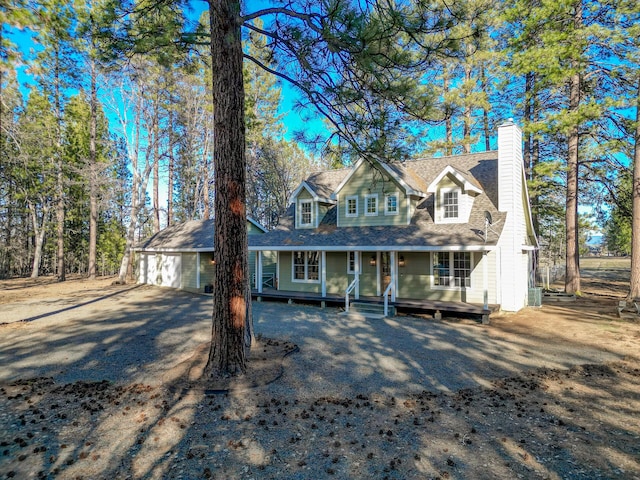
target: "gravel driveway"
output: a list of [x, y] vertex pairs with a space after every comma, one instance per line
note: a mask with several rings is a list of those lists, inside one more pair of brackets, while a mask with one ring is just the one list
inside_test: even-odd
[[[355, 320], [340, 314], [340, 310], [267, 302], [253, 304], [256, 334], [293, 341], [301, 350], [289, 357], [280, 388], [297, 390], [303, 383], [312, 393], [348, 395], [355, 392], [408, 393], [426, 390], [454, 391], [462, 388], [488, 385], [491, 380], [538, 367], [567, 367], [578, 364], [607, 362], [619, 358], [603, 350], [524, 336], [510, 342], [495, 335], [495, 327], [468, 322], [436, 321], [407, 317], [379, 320]], [[103, 379], [125, 384], [140, 383], [159, 385], [168, 369], [191, 356], [195, 348], [209, 339], [211, 326], [212, 298], [169, 289], [145, 286], [107, 288], [101, 296], [89, 295], [60, 299], [37, 300], [3, 305], [0, 329], [0, 381], [46, 376], [60, 383]]]

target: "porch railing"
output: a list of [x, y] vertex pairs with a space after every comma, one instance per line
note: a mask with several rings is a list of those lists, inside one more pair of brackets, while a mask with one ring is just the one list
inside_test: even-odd
[[346, 290], [345, 297], [345, 311], [348, 312], [349, 310], [349, 299], [350, 293], [354, 291], [357, 287], [359, 280], [358, 276], [356, 274], [356, 276]]
[[388, 301], [389, 295], [391, 291], [393, 288], [393, 283], [389, 283], [383, 294], [384, 300], [384, 316], [387, 317], [388, 315]]

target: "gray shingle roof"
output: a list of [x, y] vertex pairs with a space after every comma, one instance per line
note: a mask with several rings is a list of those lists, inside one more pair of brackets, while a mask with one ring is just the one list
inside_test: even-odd
[[[413, 188], [422, 192], [449, 164], [484, 191], [475, 198], [468, 224], [437, 224], [433, 222], [434, 194], [427, 194], [416, 209], [409, 225], [397, 226], [353, 227], [337, 227], [336, 222], [337, 205], [329, 209], [317, 229], [294, 229], [293, 217], [295, 209], [292, 204], [276, 229], [263, 235], [249, 235], [249, 247], [271, 249], [296, 247], [301, 249], [362, 247], [373, 250], [393, 246], [399, 250], [439, 248], [446, 247], [496, 245], [503, 226], [506, 214], [497, 211], [497, 152], [485, 152], [476, 154], [411, 160], [391, 167]], [[138, 245], [137, 249], [146, 250], [158, 249], [179, 251], [190, 250], [213, 250], [214, 220], [194, 220], [171, 226]], [[329, 198], [331, 194], [349, 173], [350, 168], [312, 173], [306, 181], [321, 198]], [[485, 241], [485, 210], [491, 214], [494, 224]]]
[[[434, 195], [429, 193], [416, 209], [409, 226], [336, 227], [336, 206], [328, 211], [317, 229], [293, 229], [293, 208], [289, 208], [288, 215], [275, 230], [250, 239], [250, 246], [255, 247], [291, 248], [312, 249], [316, 247], [367, 247], [373, 249], [394, 246], [400, 249], [423, 249], [447, 247], [495, 245], [504, 226], [505, 214], [497, 211], [497, 151], [457, 156], [419, 159], [392, 165], [392, 169], [402, 176], [403, 180], [413, 188], [424, 192], [429, 184], [449, 165], [462, 173], [468, 180], [481, 187], [483, 193], [476, 196], [468, 223], [454, 224], [437, 224], [433, 222]], [[485, 241], [485, 211], [491, 214], [494, 224]], [[344, 178], [349, 171], [344, 170], [331, 179]], [[323, 177], [313, 177], [316, 183]]]
[[321, 199], [330, 199], [331, 195], [335, 190], [343, 179], [346, 177], [350, 170], [345, 168], [346, 169], [332, 170], [312, 173], [305, 181]]
[[137, 248], [143, 250], [151, 250], [155, 249], [174, 250], [178, 251], [194, 249], [203, 250], [214, 250], [214, 219], [209, 220], [192, 220], [167, 227], [140, 244]]
[[[192, 220], [170, 226], [162, 230], [156, 234], [137, 245], [135, 249], [142, 250], [151, 250], [182, 251], [189, 250], [210, 251], [214, 251], [214, 219], [207, 220]], [[247, 220], [257, 227], [249, 230], [249, 238], [255, 236], [250, 232], [256, 232], [256, 228], [263, 232], [265, 229], [252, 219]]]

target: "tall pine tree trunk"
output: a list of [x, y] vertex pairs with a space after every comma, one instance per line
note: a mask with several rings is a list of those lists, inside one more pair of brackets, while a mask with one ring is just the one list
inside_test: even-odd
[[443, 90], [445, 121], [445, 155], [448, 156], [452, 155], [453, 151], [453, 145], [452, 118], [453, 114], [451, 105], [448, 98], [449, 90], [449, 75], [445, 65], [443, 76]]
[[[11, 276], [12, 272], [12, 252], [11, 243], [13, 212], [12, 203], [13, 205], [12, 190], [12, 181], [11, 177], [7, 175], [7, 179], [8, 199], [6, 208], [7, 210], [7, 215], [5, 225], [4, 224], [5, 230], [6, 248], [5, 253], [6, 257], [6, 261], [0, 274]], [[5, 146], [3, 124], [4, 111], [3, 108], [4, 101], [3, 94], [3, 66], [0, 62], [0, 158], [5, 159]], [[0, 26], [0, 46], [3, 42], [3, 30]]]
[[[467, 154], [471, 153], [471, 130], [472, 118], [471, 105], [469, 104], [470, 100], [466, 98], [463, 114], [463, 153]], [[472, 69], [468, 62], [464, 66], [465, 76], [464, 74], [465, 81], [465, 85], [468, 85], [471, 80]]]
[[55, 55], [54, 78], [55, 111], [56, 119], [56, 157], [55, 161], [56, 169], [56, 203], [55, 208], [57, 226], [56, 224], [57, 247], [56, 255], [57, 263], [57, 277], [58, 281], [62, 282], [66, 280], [66, 270], [64, 254], [65, 210], [65, 201], [64, 194], [65, 187], [62, 154], [62, 113], [60, 83], [61, 83], [60, 75], [60, 51], [56, 50]]
[[36, 206], [30, 202], [28, 206], [31, 215], [33, 230], [35, 239], [34, 240], [34, 255], [32, 267], [31, 278], [38, 278], [39, 275], [43, 249], [48, 213], [48, 208], [44, 208], [42, 214], [42, 222], [39, 224]]
[[204, 156], [204, 169], [205, 173], [203, 176], [202, 201], [203, 203], [203, 220], [209, 220], [211, 215], [210, 210], [210, 181], [208, 173], [209, 171], [209, 165], [208, 156]]
[[[485, 142], [485, 151], [490, 151], [490, 136], [489, 113], [489, 109], [485, 106], [483, 109], [483, 130]], [[483, 92], [487, 97], [487, 102], [489, 98], [488, 85], [486, 79], [485, 68], [483, 63], [480, 70], [481, 83], [481, 87]]]
[[97, 135], [97, 93], [96, 70], [95, 61], [91, 60], [90, 65], [91, 84], [90, 87], [90, 127], [89, 164], [89, 179], [90, 183], [89, 188], [90, 214], [89, 223], [89, 244], [88, 275], [89, 279], [95, 279], [96, 275], [96, 256], [97, 234], [98, 198], [97, 197], [97, 185], [98, 179], [96, 137]]
[[[566, 198], [566, 258], [565, 281], [565, 292], [572, 294], [580, 292], [579, 249], [578, 222], [578, 180], [579, 158], [579, 127], [576, 120], [572, 120], [573, 124], [568, 135], [567, 183]], [[569, 81], [569, 114], [577, 115], [580, 104], [581, 90], [581, 77], [579, 71], [578, 61], [573, 60], [571, 66], [574, 71]], [[582, 0], [577, 0], [574, 16], [574, 29], [579, 30], [582, 26]]]
[[[579, 138], [578, 125], [573, 125], [569, 134], [568, 142], [567, 182], [566, 197], [566, 212], [565, 216], [566, 226], [566, 254], [565, 287], [566, 293], [576, 293], [580, 291], [579, 255], [578, 240], [578, 176], [579, 154]], [[576, 111], [579, 102], [580, 76], [575, 73], [570, 80], [570, 111]]]
[[214, 129], [214, 172], [216, 183], [214, 233], [215, 257], [214, 297], [211, 346], [206, 371], [208, 376], [233, 375], [246, 371], [246, 359], [250, 345], [246, 335], [250, 330], [246, 325], [250, 319], [249, 302], [248, 269], [245, 184], [246, 177], [243, 68], [243, 57], [240, 25], [240, 0], [209, 0], [213, 83]]
[[173, 201], [174, 177], [174, 143], [173, 120], [173, 110], [170, 110], [169, 115], [169, 133], [168, 170], [167, 193], [167, 226], [171, 226], [173, 223], [173, 208], [174, 210]]
[[634, 140], [634, 149], [632, 189], [632, 234], [631, 257], [631, 273], [629, 297], [630, 300], [640, 298], [640, 78], [639, 76], [637, 89], [636, 108], [636, 122]]
[[153, 187], [153, 232], [157, 234], [160, 230], [160, 215], [159, 192], [159, 115], [159, 100], [156, 94], [156, 101], [153, 125], [153, 149], [154, 161], [153, 174], [154, 178]]
[[[533, 77], [533, 73], [529, 72], [525, 76], [524, 107], [524, 121], [526, 126], [530, 125], [533, 121], [532, 104]], [[532, 180], [532, 138], [533, 136], [529, 129], [527, 129], [524, 136], [523, 157], [526, 176], [527, 180]]]

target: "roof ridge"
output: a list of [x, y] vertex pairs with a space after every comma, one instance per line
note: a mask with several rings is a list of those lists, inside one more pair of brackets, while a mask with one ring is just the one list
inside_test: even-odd
[[493, 150], [488, 150], [480, 152], [476, 152], [466, 153], [454, 155], [448, 155], [436, 157], [435, 156], [414, 158], [406, 160], [405, 163], [421, 161], [430, 160], [439, 160], [456, 159], [460, 159], [483, 155], [495, 154], [499, 153], [497, 149]]

